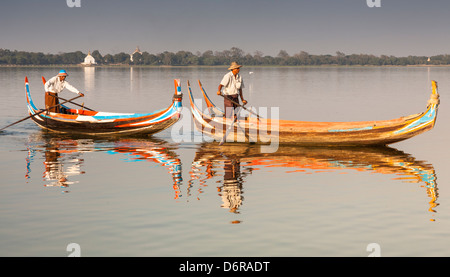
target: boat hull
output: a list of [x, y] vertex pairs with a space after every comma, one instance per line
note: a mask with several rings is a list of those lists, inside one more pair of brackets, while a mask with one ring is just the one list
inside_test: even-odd
[[[78, 121], [67, 122], [63, 122], [60, 120], [56, 120], [52, 117], [38, 116], [40, 115], [32, 117], [32, 120], [42, 129], [58, 133], [67, 133], [99, 136], [104, 135], [151, 135], [162, 131], [170, 127], [179, 120], [179, 115], [176, 115], [158, 124], [151, 124], [147, 126], [139, 127], [134, 126], [130, 127], [121, 127], [123, 123], [114, 122], [98, 124]], [[132, 124], [137, 121], [130, 121], [125, 124]]]

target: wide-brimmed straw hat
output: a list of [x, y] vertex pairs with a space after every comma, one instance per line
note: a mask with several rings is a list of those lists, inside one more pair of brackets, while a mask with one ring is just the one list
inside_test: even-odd
[[64, 70], [60, 70], [57, 76], [68, 76], [67, 72]]
[[237, 62], [232, 62], [229, 68], [227, 69], [230, 70], [236, 69], [241, 67], [243, 66], [236, 63]]

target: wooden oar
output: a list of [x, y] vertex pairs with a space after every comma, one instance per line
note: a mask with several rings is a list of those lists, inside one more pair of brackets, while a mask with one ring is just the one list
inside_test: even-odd
[[7, 128], [21, 122], [25, 120], [33, 117], [49, 110], [50, 109], [66, 103], [76, 99], [80, 97], [82, 97], [82, 95], [77, 96], [69, 100], [66, 100], [66, 101], [50, 107], [46, 109], [40, 111], [35, 114], [31, 115], [13, 123], [7, 126], [0, 129], [0, 131], [2, 131]]
[[58, 98], [62, 100], [73, 104], [82, 108], [83, 110], [83, 108], [90, 111], [96, 111], [94, 110], [84, 106], [84, 103], [81, 105], [68, 100], [61, 97], [50, 94], [48, 95], [51, 95], [53, 97]]
[[[81, 107], [90, 111], [96, 111], [87, 107], [84, 107], [84, 104], [82, 105], [75, 103], [61, 97], [50, 94], [53, 97], [58, 98], [64, 101], [66, 101], [75, 105]], [[42, 79], [44, 86], [46, 82], [46, 80], [42, 75]]]
[[257, 117], [259, 121], [261, 117], [256, 113], [248, 109], [244, 106], [236, 102], [222, 94], [218, 94], [221, 96], [233, 103], [242, 108], [243, 108], [249, 112], [257, 116]]

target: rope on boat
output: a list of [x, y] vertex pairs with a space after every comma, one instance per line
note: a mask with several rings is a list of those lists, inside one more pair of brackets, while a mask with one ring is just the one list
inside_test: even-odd
[[435, 104], [433, 105], [439, 105], [440, 101], [439, 98], [439, 94], [432, 93], [430, 96], [430, 99], [428, 101], [427, 106]]
[[181, 101], [182, 99], [182, 94], [174, 94], [173, 96], [173, 100], [176, 100]]

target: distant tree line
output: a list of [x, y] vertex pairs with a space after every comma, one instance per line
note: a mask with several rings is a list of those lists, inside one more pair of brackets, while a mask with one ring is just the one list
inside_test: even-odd
[[[202, 53], [198, 52], [194, 53], [187, 51], [170, 52], [166, 51], [162, 53], [155, 54], [151, 54], [147, 52], [138, 53], [134, 53], [132, 59], [130, 54], [124, 53], [101, 55], [98, 50], [93, 51], [91, 54], [99, 65], [143, 65], [156, 66], [160, 65], [173, 66], [188, 66], [203, 65], [207, 66], [228, 65], [233, 61], [246, 65], [261, 66], [303, 66], [326, 65], [372, 65], [376, 66], [391, 65], [397, 66], [416, 65], [450, 65], [450, 55], [447, 54], [428, 57], [424, 56], [415, 56], [399, 57], [383, 55], [379, 56], [367, 54], [352, 54], [348, 55], [339, 51], [332, 55], [314, 55], [304, 51], [292, 55], [288, 54], [285, 50], [281, 50], [276, 57], [268, 56], [257, 50], [254, 54], [246, 53], [241, 49], [233, 46], [230, 50], [216, 51], [209, 50]], [[38, 52], [13, 51], [5, 49], [0, 49], [0, 65], [77, 65], [84, 61], [87, 54], [80, 51], [66, 53], [50, 54], [46, 54]]]

